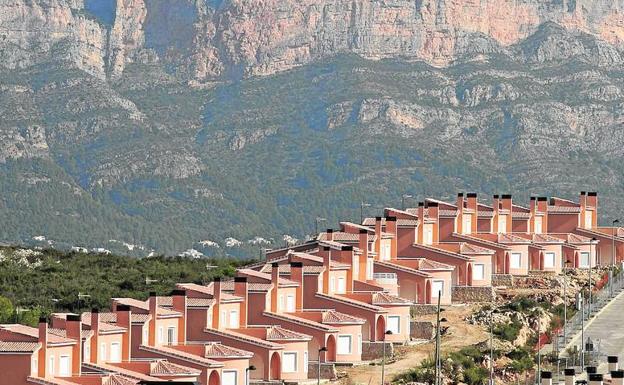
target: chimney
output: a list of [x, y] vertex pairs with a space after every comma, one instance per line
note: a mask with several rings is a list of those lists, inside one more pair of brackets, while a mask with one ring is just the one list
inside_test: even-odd
[[537, 200], [537, 207], [539, 212], [543, 213], [542, 220], [542, 233], [547, 233], [548, 231], [548, 217], [547, 213], [548, 207], [548, 202], [547, 197], [538, 197]]
[[248, 281], [247, 277], [234, 277], [234, 294], [239, 297], [243, 298], [243, 302], [241, 303], [240, 307], [239, 328], [246, 328], [248, 323]]
[[213, 308], [213, 325], [210, 326], [215, 329], [220, 329], [222, 325], [221, 324], [220, 312], [221, 292], [221, 277], [217, 277], [213, 279], [213, 297], [215, 301]]
[[91, 311], [91, 330], [93, 331], [93, 335], [91, 338], [91, 346], [90, 351], [91, 359], [90, 363], [98, 364], [99, 358], [99, 328], [100, 320], [99, 309], [93, 308]]
[[589, 385], [603, 385], [603, 376], [604, 375], [595, 373], [593, 374], [589, 374]]
[[618, 370], [617, 371], [613, 371], [611, 372], [611, 376], [612, 382], [611, 380], [611, 385], [624, 385], [624, 370]]
[[48, 373], [46, 364], [47, 362], [48, 325], [47, 320], [44, 316], [39, 319], [38, 330], [38, 342], [42, 345], [38, 353], [38, 377], [43, 378], [47, 378]]
[[272, 266], [271, 275], [271, 281], [273, 285], [271, 292], [271, 312], [276, 313], [280, 310], [284, 309], [279, 309], [278, 304], [278, 300], [279, 278], [279, 264], [274, 262], [271, 266]]
[[492, 220], [492, 232], [496, 234], [497, 233], [501, 232], [499, 228], [498, 230], [499, 218], [499, 212], [500, 206], [499, 195], [493, 195], [493, 200], [492, 205], [494, 214]]
[[457, 199], [456, 204], [458, 212], [456, 221], [455, 232], [459, 234], [463, 233], [462, 232], [463, 217], [464, 203], [464, 194], [462, 193], [458, 193], [457, 195]]
[[609, 369], [608, 367], [609, 372], [619, 371], [619, 367], [618, 363], [619, 359], [618, 356], [608, 356], [607, 359], [608, 365]]
[[530, 210], [529, 229], [528, 229], [530, 233], [534, 233], [535, 231], [535, 220], [537, 207], [536, 206], [536, 200], [537, 198], [532, 196], [531, 198], [530, 196], [530, 204], [529, 208]]
[[358, 247], [363, 251], [359, 258], [359, 275], [358, 279], [361, 281], [366, 281], [367, 274], [366, 274], [368, 254], [368, 244], [369, 242], [368, 231], [364, 229], [359, 229], [359, 242]]
[[397, 222], [397, 218], [394, 216], [386, 216], [386, 232], [393, 234], [393, 238], [391, 240], [391, 247], [390, 260], [397, 260], [398, 246], [398, 239]]
[[68, 314], [66, 319], [66, 323], [65, 327], [66, 333], [67, 338], [75, 340], [76, 344], [72, 348], [72, 375], [81, 376], [82, 345], [82, 339], [81, 332], [82, 328], [81, 317], [80, 315], [72, 314]]
[[512, 233], [513, 231], [513, 218], [512, 214], [513, 210], [513, 206], [512, 195], [510, 194], [505, 194], [501, 196], [502, 200], [502, 207], [503, 209], [508, 211], [506, 223], [506, 227], [505, 232], [508, 233]]
[[172, 309], [182, 314], [182, 317], [178, 318], [178, 323], [177, 342], [180, 346], [186, 344], [186, 331], [187, 309], [187, 299], [186, 290], [176, 289], [171, 292], [172, 300]]
[[382, 235], [382, 217], [376, 217], [375, 220], [375, 233], [376, 237], [375, 244], [376, 260], [380, 260], [381, 243]]
[[[353, 267], [354, 256], [355, 254], [353, 245], [344, 245], [341, 247], [341, 251], [340, 255], [343, 260], [350, 261], [349, 264]], [[353, 283], [354, 279], [353, 274], [353, 269], [351, 268], [347, 270], [346, 285], [346, 291], [349, 293], [353, 291]]]
[[587, 195], [587, 206], [593, 207], [594, 209], [592, 217], [592, 228], [593, 228], [597, 227], [598, 207], [598, 203], [597, 192], [588, 192]]
[[290, 276], [292, 280], [299, 284], [296, 289], [296, 310], [300, 312], [303, 308], [304, 279], [303, 274], [303, 262], [291, 262], [290, 264], [291, 272]]
[[430, 202], [427, 204], [428, 208], [428, 217], [434, 221], [433, 226], [432, 240], [434, 244], [439, 242], [439, 206], [437, 202]]
[[472, 219], [471, 224], [471, 232], [473, 233], [477, 233], [478, 225], [478, 216], [477, 197], [477, 193], [468, 193], [467, 196], [467, 205], [469, 210], [470, 208], [473, 212], [471, 219]]
[[[122, 338], [122, 361], [131, 361], [131, 351], [132, 335], [131, 312], [131, 307], [127, 305], [120, 304], [115, 307], [116, 319], [116, 325], [127, 329]], [[143, 344], [147, 343], [147, 341], [142, 341]]]
[[575, 369], [573, 368], [567, 368], [564, 370], [565, 384], [566, 385], [575, 385]]
[[333, 241], [334, 239], [333, 233], [333, 229], [327, 229], [326, 232], [326, 239], [329, 241]]
[[553, 381], [552, 380], [552, 372], [548, 371], [542, 371], [541, 374], [541, 385], [552, 385]]
[[331, 263], [331, 249], [328, 247], [323, 247], [324, 254], [323, 263], [324, 268], [323, 277], [323, 293], [325, 294], [329, 294], [329, 290], [330, 286], [329, 283], [330, 279]]
[[155, 347], [157, 342], [156, 332], [157, 314], [157, 297], [156, 292], [150, 292], [148, 300], [149, 309], [149, 313], [151, 316], [149, 323], [149, 346]]
[[419, 202], [418, 205], [418, 218], [419, 222], [418, 231], [417, 243], [422, 245], [423, 243], [424, 245], [424, 226], [425, 222], [424, 213], [424, 202]]

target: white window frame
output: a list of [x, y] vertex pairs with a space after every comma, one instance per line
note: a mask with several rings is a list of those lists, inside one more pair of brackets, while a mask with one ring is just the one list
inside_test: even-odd
[[[589, 268], [591, 263], [591, 254], [592, 253], [583, 251], [583, 252], [580, 253], [579, 260], [579, 267], [582, 268]], [[587, 258], [587, 263], [583, 263], [584, 257], [585, 255]]]
[[387, 330], [391, 331], [393, 335], [394, 334], [400, 334], [401, 332], [401, 318], [403, 318], [399, 315], [390, 315], [388, 316], [387, 317]]
[[107, 361], [107, 350], [106, 343], [101, 343], [100, 346], [100, 355], [99, 359], [102, 361]]
[[543, 231], [543, 224], [542, 217], [540, 216], [536, 216], [534, 222], [534, 233], [539, 234], [541, 234]]
[[[481, 280], [485, 280], [485, 264], [479, 264], [481, 263], [477, 264], [473, 264], [473, 275], [472, 279], [480, 281]], [[479, 271], [481, 272], [480, 276], [476, 273]]]
[[423, 242], [425, 245], [429, 245], [433, 244], [433, 230], [432, 226], [426, 224], [423, 230], [423, 235], [424, 239]]
[[[555, 268], [556, 262], [556, 253], [554, 252], [545, 252], [544, 255], [544, 259], [543, 266], [544, 268], [548, 268], [550, 269]], [[547, 264], [547, 261], [551, 261], [552, 263]], [[552, 257], [552, 260], [548, 260], [550, 259], [547, 257]]]
[[[175, 345], [177, 342], [177, 328], [174, 326], [168, 326], [167, 329], [167, 342], [166, 340], [167, 345]], [[169, 332], [174, 331], [171, 333]], [[171, 340], [170, 338], [171, 335]]]
[[[510, 264], [509, 268], [512, 269], [521, 269], [522, 267], [522, 253], [520, 252], [513, 252], [511, 253], [510, 254]], [[516, 256], [517, 258], [517, 264], [514, 263], [515, 259]]]
[[221, 311], [220, 320], [220, 327], [225, 327], [223, 326], [227, 325], [227, 310], [223, 310]]
[[240, 326], [240, 322], [238, 310], [230, 310], [229, 315], [229, 323], [228, 321], [229, 328], [237, 328]]
[[498, 233], [506, 233], [507, 231], [507, 215], [500, 215], [499, 213], [498, 220]]
[[164, 344], [165, 339], [164, 336], [164, 329], [162, 326], [158, 328], [158, 343], [160, 344]]
[[308, 352], [309, 351], [304, 351], [304, 372], [308, 372], [309, 361]]
[[233, 374], [234, 376], [234, 381], [232, 385], [237, 385], [238, 383], [238, 371], [236, 370], [222, 370], [222, 384], [224, 385], [228, 385], [230, 384], [226, 384], [223, 380], [226, 374]]
[[90, 362], [91, 359], [90, 354], [90, 341], [88, 340], [84, 343], [83, 348], [83, 355], [84, 359], [82, 359], [86, 362]]
[[593, 211], [587, 210], [586, 209], [585, 216], [585, 228], [587, 229], [591, 229], [593, 224]]
[[[122, 360], [121, 344], [118, 342], [112, 342], [111, 344], [110, 353], [110, 357], [109, 361], [115, 363], [120, 363]], [[118, 356], [114, 357], [113, 353], [115, 350], [114, 351], [114, 346], [118, 347], [117, 348], [117, 352]]]
[[335, 278], [336, 277], [332, 276], [330, 278], [330, 293], [335, 293], [336, 284], [335, 282]]
[[363, 339], [362, 334], [358, 334], [358, 353], [361, 354], [362, 354], [363, 348]]
[[295, 296], [291, 294], [288, 294], [286, 297], [286, 311], [289, 312], [294, 312], [296, 309]]
[[462, 234], [471, 234], [472, 232], [472, 215], [468, 214], [464, 214], [462, 220]]
[[60, 355], [59, 358], [59, 372], [58, 376], [61, 377], [70, 377], [72, 373], [72, 368], [71, 357], [68, 355]]
[[[438, 298], [438, 294], [440, 291], [442, 296], [444, 296], [445, 292], [445, 281], [443, 280], [432, 280], [431, 291], [432, 289], [431, 297], [434, 298]], [[441, 290], [436, 290], [436, 286], [438, 286], [441, 285]]]
[[[353, 343], [353, 339], [352, 335], [345, 334], [343, 335], [338, 335], [336, 341], [337, 348], [336, 351], [338, 355], [348, 355], [352, 354], [353, 349], [352, 347]], [[348, 339], [348, 347], [347, 351], [342, 350], [341, 339], [343, 340]]]
[[367, 257], [367, 279], [372, 280], [374, 276], [373, 277], [374, 269], [374, 259], [369, 257], [368, 259]]
[[279, 309], [280, 311], [284, 311], [286, 306], [285, 305], [285, 299], [283, 294], [280, 294], [279, 297]]
[[32, 376], [36, 376], [38, 372], [38, 359], [37, 357], [33, 357], [32, 359], [31, 366], [31, 374]]
[[356, 277], [353, 279], [359, 279], [359, 270], [360, 272], [359, 260], [356, 258], [355, 257], [352, 263], [353, 276]]
[[48, 371], [50, 375], [54, 375], [55, 373], [55, 356], [53, 355], [51, 355], [48, 360], [48, 364], [49, 366]]
[[[293, 351], [289, 351], [287, 352], [283, 352], [282, 355], [282, 372], [285, 373], [296, 373], [298, 365], [297, 364], [298, 356], [297, 352]], [[286, 361], [285, 356], [293, 356], [294, 354], [294, 367], [291, 371], [290, 368], [285, 368]]]
[[337, 288], [336, 293], [341, 294], [345, 294], [346, 292], [346, 278], [344, 277], [338, 277], [337, 280]]

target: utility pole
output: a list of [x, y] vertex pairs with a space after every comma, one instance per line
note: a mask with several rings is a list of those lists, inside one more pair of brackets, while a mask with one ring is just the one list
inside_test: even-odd
[[490, 317], [490, 369], [490, 384], [488, 385], [494, 385], [494, 368], [493, 364], [494, 360], [493, 351], [494, 353], [493, 344], [493, 323], [494, 325], [493, 312], [494, 308], [492, 303], [492, 309]]
[[435, 363], [436, 367], [435, 376], [435, 385], [441, 385], [441, 376], [440, 353], [440, 302], [442, 293], [440, 291], [438, 292], [437, 307], [436, 333]]
[[369, 207], [372, 205], [368, 203], [366, 203], [363, 201], [361, 201], [360, 208], [360, 223], [358, 224], [363, 224], [364, 216], [364, 209], [365, 207]]

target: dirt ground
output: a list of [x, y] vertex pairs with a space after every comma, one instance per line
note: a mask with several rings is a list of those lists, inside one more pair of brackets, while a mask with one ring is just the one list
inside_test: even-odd
[[[448, 330], [442, 338], [442, 352], [457, 350], [462, 347], [482, 342], [488, 338], [486, 331], [481, 326], [468, 324], [463, 320], [480, 306], [473, 305], [454, 305], [445, 307], [440, 316], [448, 320], [441, 326], [447, 326]], [[428, 342], [419, 345], [402, 347], [395, 349], [397, 357], [396, 361], [386, 365], [385, 370], [386, 382], [390, 381], [394, 376], [416, 366], [424, 359], [432, 355], [435, 347], [435, 342]], [[362, 385], [380, 384], [381, 378], [381, 366], [364, 365], [338, 370], [347, 372], [347, 377], [337, 382], [341, 384]], [[435, 321], [436, 315], [418, 316], [418, 320], [426, 320]]]

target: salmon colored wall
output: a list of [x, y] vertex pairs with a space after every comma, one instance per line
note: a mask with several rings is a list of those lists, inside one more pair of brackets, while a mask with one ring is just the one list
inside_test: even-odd
[[388, 310], [388, 314], [386, 316], [386, 329], [388, 325], [387, 317], [396, 315], [400, 316], [400, 333], [398, 334], [386, 335], [386, 341], [401, 343], [410, 340], [410, 323], [411, 319], [410, 314], [410, 306], [384, 306], [385, 309]]
[[187, 313], [187, 341], [193, 341], [198, 340], [204, 335], [203, 330], [207, 325], [208, 313], [213, 311], [210, 309], [200, 309], [188, 308]]
[[[509, 273], [513, 275], [528, 275], [529, 267], [529, 254], [528, 245], [509, 245], [511, 250], [509, 251], [510, 259]], [[516, 252], [520, 252], [522, 254], [520, 268], [511, 268], [511, 254]]]
[[330, 325], [335, 328], [339, 331], [335, 333], [336, 343], [338, 340], [338, 336], [343, 335], [350, 335], [352, 338], [352, 345], [351, 354], [336, 354], [336, 362], [347, 363], [361, 362], [361, 347], [358, 341], [358, 337], [362, 335], [362, 342], [363, 340], [362, 329], [362, 325]]
[[481, 286], [479, 287], [487, 286], [491, 286], [492, 282], [491, 280], [493, 271], [492, 266], [492, 255], [472, 255], [473, 259], [473, 264], [485, 264], [484, 273], [484, 280], [479, 280], [472, 278], [472, 286]]
[[270, 295], [267, 293], [249, 293], [248, 298], [249, 298], [248, 305], [248, 320], [249, 324], [255, 324], [257, 325], [262, 323], [262, 313], [265, 311], [270, 311]]
[[[286, 288], [279, 288], [278, 291], [278, 312], [284, 312], [288, 311], [287, 308], [287, 300], [288, 296], [292, 296], [294, 300], [295, 306], [296, 311], [296, 287], [288, 287]], [[335, 272], [332, 272], [332, 276]]]
[[492, 218], [479, 218], [477, 222], [477, 231], [480, 233], [488, 233], [492, 232]]
[[[440, 300], [441, 304], [447, 305], [452, 303], [452, 276], [450, 271], [426, 271], [432, 276], [432, 280], [444, 280], [444, 291], [441, 299]], [[437, 303], [437, 295], [435, 298], [432, 293], [432, 303]]]
[[[120, 344], [120, 347], [122, 347], [123, 338], [123, 334], [111, 334], [109, 335], [100, 335], [98, 338], [98, 364], [104, 363], [109, 361], [110, 359], [111, 348], [111, 344], [115, 342]], [[106, 345], [106, 357], [101, 357], [101, 347], [102, 343]], [[120, 349], [120, 358], [122, 351]]]
[[[72, 346], [64, 346], [54, 347], [48, 346], [46, 362], [47, 372], [49, 375], [51, 372], [51, 367], [49, 366], [50, 360], [49, 362], [51, 356], [54, 356], [54, 377], [58, 377], [60, 372], [60, 361], [59, 357], [66, 355], [70, 357], [70, 363], [72, 359]], [[71, 364], [70, 366], [70, 374], [71, 372]]]
[[372, 335], [371, 330], [375, 324], [376, 316], [376, 311], [362, 309], [358, 307], [339, 302], [317, 297], [318, 296], [306, 295], [305, 298], [306, 304], [306, 308], [313, 309], [332, 309], [364, 319], [366, 321], [364, 325], [362, 325], [362, 332], [364, 341], [370, 341]]
[[[211, 359], [220, 362], [224, 364], [224, 368], [220, 369], [221, 374], [225, 370], [237, 370], [237, 385], [247, 385], [246, 378], [245, 379], [246, 374], [246, 370], [250, 365], [249, 359]], [[251, 374], [255, 371], [250, 371], [250, 378]]]
[[419, 300], [417, 292], [425, 289], [418, 289], [418, 286], [424, 288], [426, 278], [419, 276], [397, 269], [383, 265], [375, 265], [375, 271], [382, 273], [393, 273], [397, 274], [398, 286], [398, 296], [421, 304], [422, 299]]
[[[156, 324], [156, 336], [155, 340], [156, 342], [156, 346], [168, 345], [167, 338], [167, 329], [170, 327], [174, 327], [177, 334], [178, 322], [178, 318], [167, 318], [165, 319], [157, 319]], [[163, 342], [159, 341], [159, 331], [161, 327], [163, 331]]]
[[528, 225], [529, 221], [525, 219], [514, 219], [512, 222], [512, 231], [514, 232], [521, 233], [525, 233], [529, 232]]
[[443, 218], [439, 218], [439, 237], [440, 241], [444, 241], [451, 237], [452, 233], [455, 232], [455, 218], [449, 218], [445, 217]]
[[404, 250], [409, 249], [416, 241], [416, 228], [411, 228], [399, 227], [397, 231], [398, 232], [397, 239], [397, 253], [399, 257], [403, 254]]
[[[31, 365], [33, 358], [33, 354], [0, 354], [0, 371], [2, 378], [0, 383], [8, 385], [31, 385], [33, 384], [26, 381], [27, 377], [31, 376]], [[35, 370], [35, 377], [36, 375], [36, 368]]]
[[554, 272], [558, 274], [562, 271], [562, 246], [560, 245], [542, 245], [544, 248], [544, 256], [546, 252], [554, 252], [555, 254], [555, 264], [554, 268], [544, 268], [545, 271], [549, 271]]
[[578, 227], [579, 223], [579, 214], [552, 214], [548, 214], [547, 222], [548, 233], [569, 233], [573, 232]]
[[[308, 342], [286, 342], [280, 341], [280, 344], [285, 348], [279, 353], [282, 355], [286, 352], [297, 352], [297, 368], [296, 372], [288, 373], [282, 372], [282, 380], [299, 380], [308, 378], [308, 374], [307, 367], [304, 367], [304, 352], [308, 352]], [[283, 359], [281, 362], [283, 363]]]
[[167, 356], [152, 352], [145, 351], [141, 350], [137, 357], [143, 358], [162, 359], [166, 359], [170, 362], [175, 364], [184, 366], [195, 369], [201, 371], [201, 375], [199, 376], [199, 380], [201, 385], [208, 385], [208, 377], [210, 373], [213, 369], [209, 369], [202, 365], [189, 361], [180, 359], [175, 357]]
[[139, 354], [139, 345], [148, 345], [148, 340], [143, 341], [143, 334], [144, 330], [148, 330], [148, 323], [143, 324], [133, 324], [131, 330], [132, 328], [131, 335], [131, 354], [133, 357]]
[[[330, 273], [330, 283], [329, 287], [330, 289], [330, 293], [328, 294], [345, 294], [347, 290], [348, 285], [347, 282], [347, 271], [345, 270], [332, 270]], [[338, 291], [338, 284], [339, 278], [343, 278], [345, 281], [345, 291], [340, 293]], [[332, 280], [333, 278], [334, 285], [334, 289], [333, 291], [331, 290], [332, 284]]]
[[[234, 328], [238, 328], [240, 325], [240, 307], [241, 303], [237, 302], [232, 303], [222, 303], [220, 306], [220, 314], [221, 320], [219, 324], [221, 329]], [[231, 311], [236, 311], [238, 314], [239, 323], [235, 325], [230, 325], [231, 315]]]

